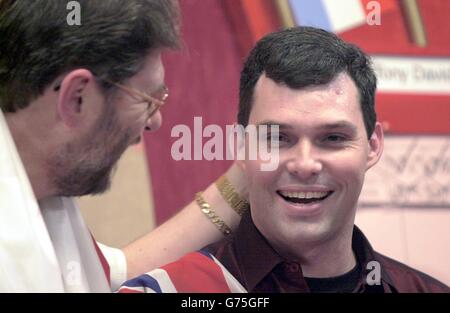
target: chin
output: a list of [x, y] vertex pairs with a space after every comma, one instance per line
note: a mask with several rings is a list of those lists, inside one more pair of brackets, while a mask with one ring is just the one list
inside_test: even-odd
[[336, 234], [331, 224], [322, 218], [314, 220], [310, 219], [303, 220], [301, 219], [291, 220], [283, 225], [279, 225], [278, 229], [273, 232], [282, 234], [282, 241], [288, 242], [292, 244], [307, 245], [312, 245], [329, 240]]
[[102, 194], [110, 190], [113, 176], [117, 167], [115, 165], [112, 167], [108, 168], [106, 172], [97, 173], [97, 175], [91, 179], [90, 189], [88, 194], [93, 195], [97, 195]]
[[67, 175], [66, 178], [62, 177], [58, 178], [58, 184], [61, 195], [66, 196], [75, 196], [98, 195], [110, 190], [112, 178], [115, 167], [106, 167], [101, 169], [97, 169], [96, 171], [88, 170], [79, 170], [73, 171]]
[[100, 180], [96, 183], [96, 185], [91, 186], [91, 188], [88, 192], [87, 194], [92, 195], [99, 195], [104, 193], [108, 191], [111, 187], [111, 177], [107, 177], [107, 178]]

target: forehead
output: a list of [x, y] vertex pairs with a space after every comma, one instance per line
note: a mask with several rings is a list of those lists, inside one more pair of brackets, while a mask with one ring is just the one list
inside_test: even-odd
[[267, 120], [299, 127], [303, 127], [319, 126], [324, 123], [328, 124], [337, 121], [347, 121], [357, 126], [363, 125], [363, 121], [359, 101], [358, 91], [352, 79], [347, 74], [341, 73], [333, 80], [329, 84], [298, 89], [292, 89], [282, 84], [278, 84], [263, 74], [260, 78], [255, 86], [252, 109], [250, 114], [249, 123], [254, 124], [259, 124]]

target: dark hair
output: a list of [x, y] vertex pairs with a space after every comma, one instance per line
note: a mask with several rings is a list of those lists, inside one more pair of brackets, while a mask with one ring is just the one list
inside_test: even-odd
[[[110, 81], [121, 82], [135, 75], [140, 69], [147, 54], [157, 48], [176, 48], [179, 42], [178, 5], [174, 0], [77, 0], [81, 8], [81, 25], [68, 25], [67, 17], [70, 12], [66, 6], [69, 1], [55, 0], [0, 0], [0, 108], [9, 113], [27, 106], [32, 99], [42, 94], [46, 87], [60, 75], [76, 68], [87, 68], [95, 74]], [[105, 92], [114, 88], [109, 83], [101, 83]]]
[[367, 133], [369, 138], [373, 132], [376, 121], [375, 102], [376, 78], [368, 57], [356, 46], [345, 42], [333, 34], [320, 29], [309, 27], [294, 27], [267, 35], [258, 42], [248, 57], [241, 72], [238, 123], [247, 126], [252, 106], [254, 89], [258, 80], [263, 73], [277, 83], [284, 84], [293, 89], [298, 89], [310, 86], [321, 85], [331, 82], [339, 74], [346, 71], [353, 80], [358, 88], [361, 108]]

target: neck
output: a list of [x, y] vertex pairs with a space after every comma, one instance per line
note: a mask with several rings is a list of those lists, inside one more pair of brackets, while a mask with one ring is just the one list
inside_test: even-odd
[[301, 265], [303, 274], [304, 277], [319, 278], [326, 278], [340, 276], [352, 270], [356, 264], [356, 259], [352, 249], [353, 219], [352, 224], [345, 228], [342, 233], [331, 238], [317, 242], [302, 243], [296, 246], [294, 252], [289, 254], [291, 259], [293, 258], [299, 261]]
[[306, 249], [302, 251], [301, 262], [303, 274], [306, 277], [324, 278], [340, 276], [350, 271], [356, 264], [356, 259], [352, 249], [352, 234], [350, 231], [350, 234], [339, 240], [331, 240], [322, 244], [315, 246], [310, 249]]
[[48, 144], [49, 143], [41, 138], [50, 138], [39, 132], [44, 130], [35, 127], [38, 123], [27, 118], [27, 110], [19, 110], [18, 112], [5, 114], [5, 118], [22, 162], [36, 198], [38, 201], [54, 194], [51, 188], [50, 181], [46, 172], [46, 160], [50, 148]]

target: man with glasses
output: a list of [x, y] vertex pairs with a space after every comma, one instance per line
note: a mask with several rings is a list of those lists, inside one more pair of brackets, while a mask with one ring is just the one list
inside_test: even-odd
[[[162, 119], [160, 110], [168, 96], [168, 90], [164, 83], [164, 70], [161, 60], [161, 52], [178, 47], [178, 8], [173, 0], [79, 0], [82, 14], [81, 25], [67, 25], [67, 1], [55, 0], [1, 0], [0, 5], [0, 218], [0, 291], [68, 292], [109, 291], [109, 267], [87, 229], [71, 197], [105, 192], [110, 184], [112, 170], [127, 147], [140, 141], [143, 130], [155, 131], [160, 127]], [[142, 239], [125, 248], [124, 252], [113, 250], [119, 263], [126, 263], [128, 275], [133, 276], [167, 262], [185, 253], [221, 237], [221, 233], [202, 213], [195, 203], [191, 203], [174, 218]], [[240, 219], [212, 185], [205, 194], [216, 211], [231, 227]], [[197, 232], [190, 237], [178, 235], [192, 229], [194, 224]], [[230, 179], [235, 182], [240, 173], [234, 166]], [[113, 266], [112, 271], [124, 271]]]
[[[168, 87], [164, 85], [157, 91], [150, 95], [130, 87], [117, 83], [111, 81], [105, 78], [99, 78], [99, 79], [120, 89], [128, 94], [136, 100], [147, 103], [147, 109], [148, 113], [147, 116], [147, 120], [149, 120], [165, 103], [169, 95], [169, 91]], [[59, 91], [60, 87], [60, 84], [54, 88], [55, 91]], [[145, 130], [151, 130], [147, 125]]]

